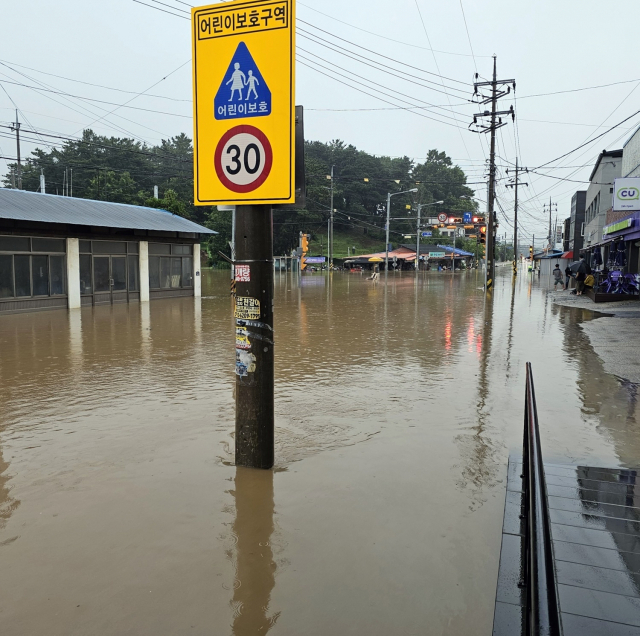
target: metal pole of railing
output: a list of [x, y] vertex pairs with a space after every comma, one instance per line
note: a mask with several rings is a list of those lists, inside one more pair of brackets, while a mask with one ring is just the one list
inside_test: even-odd
[[526, 363], [525, 434], [523, 473], [527, 530], [526, 535], [526, 574], [525, 583], [527, 587], [527, 634], [533, 636], [557, 636], [561, 635], [559, 608], [552, 549], [551, 532], [548, 503], [542, 458], [534, 387], [531, 364]]

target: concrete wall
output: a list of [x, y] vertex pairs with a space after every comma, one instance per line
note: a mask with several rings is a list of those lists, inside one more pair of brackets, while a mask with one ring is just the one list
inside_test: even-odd
[[75, 309], [81, 307], [80, 279], [79, 250], [79, 239], [75, 238], [66, 238], [66, 245], [67, 288], [68, 304], [68, 308]]
[[140, 302], [149, 302], [150, 298], [149, 285], [149, 245], [147, 241], [140, 241], [139, 246], [139, 257], [140, 291]]
[[626, 143], [623, 150], [622, 172], [621, 175], [625, 177], [640, 177], [640, 126]]
[[598, 243], [602, 240], [602, 229], [606, 223], [606, 214], [612, 205], [612, 192], [614, 179], [620, 177], [622, 172], [622, 157], [605, 157], [601, 161], [587, 190], [586, 203], [586, 219], [584, 242], [585, 247]]
[[194, 270], [193, 274], [194, 284], [194, 297], [198, 298], [201, 297], [202, 278], [201, 271], [201, 253], [200, 244], [194, 244], [193, 249], [193, 262]]

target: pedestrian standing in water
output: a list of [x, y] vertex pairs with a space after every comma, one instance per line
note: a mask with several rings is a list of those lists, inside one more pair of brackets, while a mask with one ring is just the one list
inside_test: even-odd
[[562, 270], [560, 269], [559, 264], [556, 264], [555, 268], [552, 272], [554, 279], [554, 291], [557, 291], [557, 286], [560, 285], [562, 290], [563, 286], [564, 287]]
[[576, 295], [579, 296], [583, 294], [584, 288], [584, 282], [586, 278], [587, 274], [587, 265], [583, 256], [579, 263], [578, 268], [575, 279], [576, 281]]

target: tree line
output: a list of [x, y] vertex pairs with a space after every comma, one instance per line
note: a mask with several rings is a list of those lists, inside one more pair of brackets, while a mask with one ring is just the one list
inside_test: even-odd
[[[444, 152], [429, 149], [424, 162], [415, 162], [408, 157], [393, 157], [372, 155], [340, 140], [328, 142], [311, 141], [305, 142], [306, 200], [304, 207], [293, 205], [274, 208], [274, 254], [285, 254], [298, 245], [299, 233], [325, 233], [330, 212], [332, 184], [335, 232], [346, 231], [365, 234], [384, 240], [387, 193], [418, 188], [417, 192], [393, 197], [393, 217], [408, 217], [393, 223], [393, 242], [397, 242], [401, 233], [415, 233], [415, 205], [443, 200], [443, 204], [430, 209], [458, 213], [475, 210], [473, 190], [468, 187], [466, 175]], [[228, 253], [228, 242], [231, 237], [231, 213], [213, 207], [193, 206], [193, 148], [191, 139], [184, 133], [152, 146], [131, 139], [98, 135], [86, 129], [79, 140], [67, 140], [59, 146], [37, 148], [22, 164], [22, 186], [24, 190], [39, 191], [40, 175], [44, 174], [47, 194], [71, 194], [71, 181], [73, 185], [73, 196], [166, 209], [218, 232], [206, 245], [212, 261], [218, 261], [218, 250]], [[11, 164], [4, 178], [4, 187], [10, 187], [16, 164]], [[158, 187], [159, 199], [153, 197], [154, 185]], [[332, 165], [334, 178], [330, 179]]]

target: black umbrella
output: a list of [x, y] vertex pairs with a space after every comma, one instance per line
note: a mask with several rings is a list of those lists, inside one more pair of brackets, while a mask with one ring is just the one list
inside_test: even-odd
[[624, 240], [620, 240], [617, 246], [617, 250], [614, 261], [617, 266], [623, 267], [626, 263], [626, 246]]
[[577, 261], [571, 264], [570, 268], [573, 273], [577, 273], [580, 271], [586, 273], [586, 266], [585, 262], [581, 260], [582, 261]]

